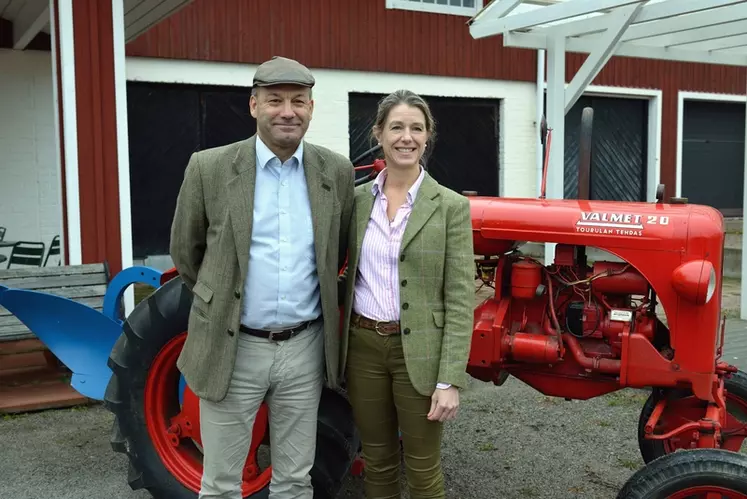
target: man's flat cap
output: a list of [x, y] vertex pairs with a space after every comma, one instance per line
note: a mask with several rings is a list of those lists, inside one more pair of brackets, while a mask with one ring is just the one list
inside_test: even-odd
[[253, 83], [254, 86], [267, 86], [283, 84], [292, 84], [310, 87], [314, 86], [315, 80], [310, 70], [299, 62], [292, 59], [276, 56], [270, 60], [263, 63], [258, 67], [255, 73]]

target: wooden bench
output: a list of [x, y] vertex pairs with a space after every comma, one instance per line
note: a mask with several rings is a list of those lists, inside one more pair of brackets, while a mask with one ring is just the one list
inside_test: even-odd
[[[108, 267], [105, 263], [66, 266], [32, 267], [4, 269], [0, 270], [0, 284], [11, 288], [28, 289], [65, 297], [89, 306], [98, 311], [102, 310], [104, 297], [110, 277]], [[35, 338], [31, 331], [5, 308], [0, 305], [0, 343]]]
[[[70, 372], [29, 329], [6, 309], [0, 306], [0, 414], [14, 413], [53, 408], [59, 408], [91, 403], [88, 399], [74, 390], [69, 383]], [[101, 312], [103, 302], [110, 277], [107, 264], [87, 264], [68, 266], [0, 269], [0, 284], [12, 288], [34, 290], [64, 297], [89, 306]]]

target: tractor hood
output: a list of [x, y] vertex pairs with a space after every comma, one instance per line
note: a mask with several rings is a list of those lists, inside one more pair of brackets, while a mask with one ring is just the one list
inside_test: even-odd
[[545, 242], [591, 246], [601, 248], [620, 248], [655, 251], [697, 251], [697, 246], [712, 247], [714, 243], [721, 247], [724, 230], [723, 215], [713, 208], [701, 205], [638, 203], [603, 201], [526, 199], [483, 197], [470, 197], [475, 254], [482, 255], [498, 255], [516, 247], [523, 242]]

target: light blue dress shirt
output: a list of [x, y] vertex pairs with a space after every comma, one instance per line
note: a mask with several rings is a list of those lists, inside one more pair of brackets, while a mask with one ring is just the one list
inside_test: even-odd
[[273, 330], [291, 327], [302, 322], [315, 319], [321, 315], [319, 283], [316, 269], [312, 218], [303, 163], [303, 141], [291, 158], [282, 165], [276, 155], [257, 137], [256, 146], [256, 178], [250, 251], [241, 318], [242, 324], [250, 328]]

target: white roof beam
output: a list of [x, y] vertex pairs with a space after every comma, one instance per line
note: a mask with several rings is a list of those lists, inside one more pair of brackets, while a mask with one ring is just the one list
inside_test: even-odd
[[[661, 60], [717, 64], [736, 66], [747, 66], [747, 55], [743, 56], [734, 53], [706, 52], [674, 48], [653, 47], [629, 44], [620, 44], [612, 55]], [[504, 46], [538, 49], [547, 49], [547, 37], [543, 35], [516, 33], [510, 33], [504, 36]], [[566, 52], [593, 53], [599, 46], [599, 38], [587, 40], [569, 38], [566, 42]]]
[[688, 14], [677, 17], [657, 21], [646, 24], [639, 24], [631, 26], [626, 34], [623, 36], [622, 41], [630, 41], [638, 39], [675, 33], [703, 29], [716, 26], [725, 23], [747, 19], [747, 4], [741, 4], [728, 7], [723, 7], [709, 10], [695, 14]]
[[[714, 9], [742, 4], [745, 0], [669, 0], [655, 4], [645, 5], [636, 19], [622, 39], [624, 41], [676, 31], [704, 26], [714, 22], [708, 17], [720, 15], [727, 20], [735, 20], [727, 15], [728, 9], [720, 11]], [[556, 26], [546, 28], [570, 36], [578, 36], [598, 33], [604, 31], [604, 25], [596, 25], [586, 20], [578, 20], [569, 22]], [[744, 4], [732, 8], [733, 9], [740, 8], [736, 15], [743, 15]], [[688, 14], [698, 14], [692, 16]]]
[[[711, 53], [680, 48], [657, 47], [641, 45], [636, 45], [629, 43], [623, 43], [618, 48], [615, 55], [622, 56], [676, 61], [741, 66], [747, 65], [747, 58], [745, 58], [712, 52]], [[583, 43], [573, 43], [569, 45], [569, 50], [583, 52], [585, 48]]]
[[564, 20], [579, 16], [592, 14], [602, 10], [640, 3], [645, 0], [574, 0], [555, 4], [520, 14], [510, 15], [496, 19], [485, 18], [474, 23], [470, 27], [470, 33], [474, 39], [487, 37], [505, 33], [509, 31], [525, 29], [540, 25]]
[[721, 49], [715, 52], [715, 53], [724, 54], [733, 54], [747, 56], [747, 46], [741, 46], [737, 47], [729, 48], [725, 49]]
[[632, 4], [609, 14], [610, 25], [597, 46], [596, 50], [590, 53], [581, 67], [573, 78], [565, 92], [565, 113], [567, 114], [584, 91], [597, 75], [608, 61], [618, 46], [621, 37], [630, 24], [635, 20], [641, 9], [642, 4]]
[[709, 51], [732, 48], [739, 47], [747, 45], [747, 35], [745, 32], [747, 30], [743, 29], [741, 35], [737, 36], [727, 36], [723, 38], [699, 42], [680, 46], [683, 50], [688, 50]]
[[484, 19], [487, 17], [495, 17], [499, 18], [509, 14], [524, 1], [522, 0], [494, 0], [482, 8], [470, 21], [471, 24], [480, 19]]
[[[691, 29], [669, 34], [639, 39], [635, 43], [643, 45], [647, 45], [664, 46], [669, 47], [679, 45], [711, 40], [719, 38], [728, 37], [747, 33], [747, 24], [743, 21], [736, 21], [717, 25], [713, 25], [697, 29]], [[622, 38], [629, 39], [627, 36]]]
[[17, 50], [24, 50], [29, 44], [50, 22], [49, 2], [37, 2], [27, 1], [23, 5], [17, 17], [13, 23], [13, 48]]

